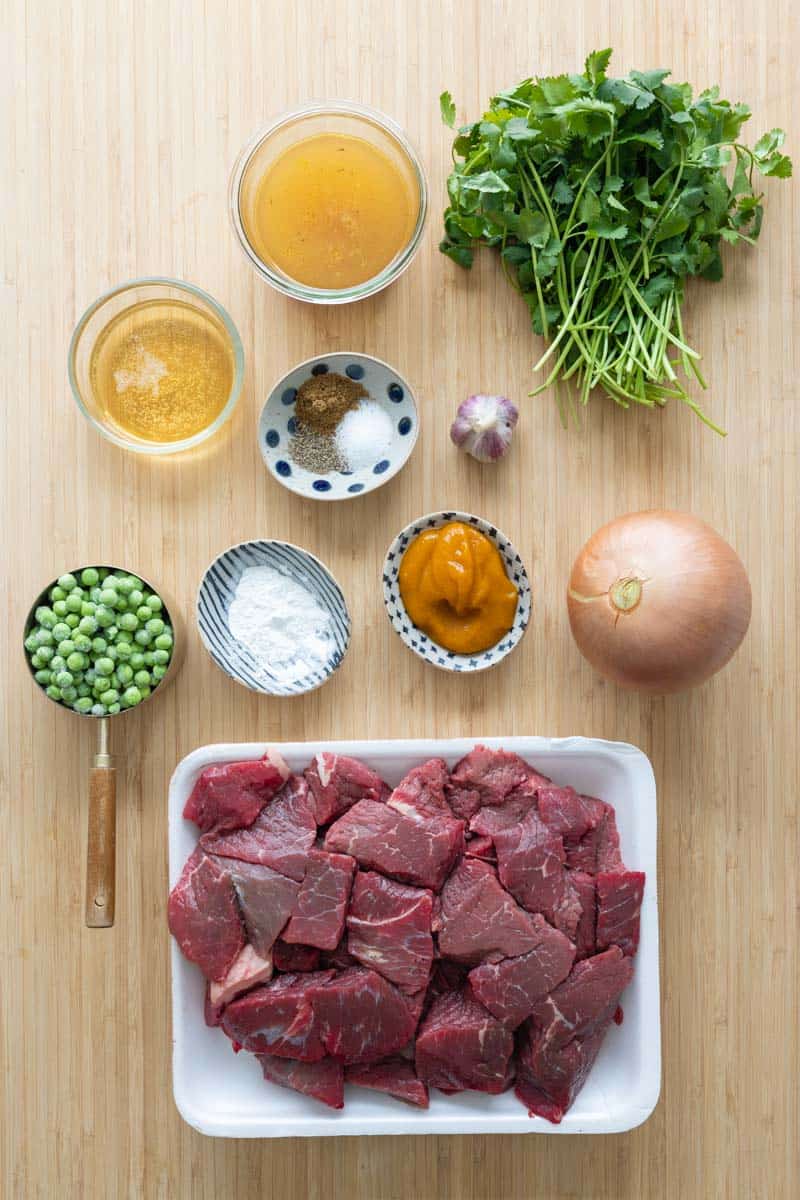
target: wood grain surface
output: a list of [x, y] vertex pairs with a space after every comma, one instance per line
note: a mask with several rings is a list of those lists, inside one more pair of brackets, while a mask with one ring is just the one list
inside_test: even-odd
[[[0, 96], [3, 201], [0, 330], [4, 404], [2, 658], [4, 677], [0, 884], [3, 1108], [1, 1193], [10, 1200], [133, 1197], [401, 1200], [515, 1200], [537, 1197], [781, 1199], [796, 1194], [798, 1171], [798, 395], [798, 187], [771, 182], [762, 243], [731, 254], [724, 284], [692, 286], [687, 325], [712, 383], [707, 406], [731, 434], [722, 441], [677, 406], [655, 416], [592, 403], [583, 431], [564, 431], [548, 397], [525, 400], [539, 348], [524, 309], [488, 256], [468, 276], [436, 252], [450, 139], [438, 120], [438, 92], [451, 88], [461, 119], [477, 114], [490, 94], [533, 72], [576, 70], [589, 50], [613, 44], [617, 69], [670, 65], [678, 77], [751, 103], [753, 136], [781, 124], [800, 158], [797, 5], [776, 0], [763, 13], [745, 0], [538, 4], [525, 0], [294, 0], [290, 3], [2, 0]], [[171, 1096], [165, 790], [176, 760], [203, 742], [241, 740], [483, 734], [597, 735], [637, 743], [652, 757], [659, 787], [664, 1076], [661, 1103], [646, 1125], [626, 1135], [594, 1139], [544, 1136], [260, 1142], [206, 1140], [181, 1122]], [[418, 146], [430, 178], [433, 206], [422, 252], [400, 283], [371, 301], [332, 310], [286, 302], [255, 277], [234, 240], [227, 214], [227, 176], [241, 144], [274, 113], [312, 97], [354, 98], [392, 114]], [[626, 695], [595, 677], [571, 643], [563, 594], [570, 563], [586, 536], [612, 515], [659, 504], [705, 516], [739, 550], [753, 581], [751, 633], [731, 666], [702, 690], [663, 700]], [[96, 729], [36, 695], [21, 660], [21, 628], [28, 603], [47, 580], [78, 563], [121, 560], [174, 593], [188, 622], [187, 656], [174, 686], [110, 731], [118, 768], [117, 914], [113, 930], [85, 929], [82, 908], [88, 772]], [[68, 337], [81, 311], [112, 283], [149, 274], [180, 276], [209, 289], [231, 312], [246, 345], [246, 387], [233, 421], [203, 452], [167, 462], [127, 455], [95, 435], [77, 411], [65, 377]], [[405, 649], [386, 622], [378, 583], [382, 556], [395, 531], [423, 511], [461, 506], [495, 520], [520, 548], [535, 586], [535, 618], [522, 648], [496, 670], [469, 680], [430, 670]], [[228, 544], [254, 536], [283, 536], [316, 552], [341, 579], [354, 617], [351, 650], [333, 682], [307, 698], [269, 701], [246, 693], [216, 669], [201, 646], [191, 615], [203, 567]], [[342, 348], [371, 352], [395, 364], [416, 386], [424, 429], [406, 470], [373, 497], [339, 506], [299, 501], [266, 476], [255, 440], [256, 415], [273, 380], [301, 358]], [[501, 391], [522, 403], [520, 430], [508, 461], [481, 469], [450, 447], [447, 427], [458, 400], [475, 390]]]

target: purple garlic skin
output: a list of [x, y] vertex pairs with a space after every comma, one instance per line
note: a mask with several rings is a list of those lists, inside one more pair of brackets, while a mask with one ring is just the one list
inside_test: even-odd
[[514, 428], [518, 420], [518, 408], [508, 399], [501, 396], [478, 394], [469, 397], [460, 405], [450, 431], [450, 437], [454, 444], [481, 462], [493, 462], [502, 459], [509, 449]]

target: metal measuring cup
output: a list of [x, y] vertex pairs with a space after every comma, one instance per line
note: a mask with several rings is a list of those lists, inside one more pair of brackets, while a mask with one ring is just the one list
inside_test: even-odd
[[[112, 927], [115, 919], [116, 830], [116, 770], [109, 749], [109, 722], [134, 712], [163, 691], [178, 670], [184, 647], [183, 630], [176, 605], [165, 593], [140, 574], [118, 566], [91, 563], [86, 565], [101, 567], [113, 573], [134, 574], [153, 592], [162, 598], [163, 606], [162, 616], [174, 631], [172, 655], [166, 673], [149, 695], [133, 708], [102, 717], [78, 713], [48, 696], [44, 688], [35, 680], [33, 667], [23, 646], [25, 661], [38, 692], [50, 702], [79, 719], [91, 718], [97, 723], [97, 747], [89, 775], [89, 790], [85, 922], [89, 928]], [[35, 622], [35, 611], [41, 605], [49, 605], [49, 592], [57, 582], [56, 578], [41, 592], [30, 609], [24, 627], [23, 644]], [[78, 577], [84, 568], [80, 567], [69, 572]]]

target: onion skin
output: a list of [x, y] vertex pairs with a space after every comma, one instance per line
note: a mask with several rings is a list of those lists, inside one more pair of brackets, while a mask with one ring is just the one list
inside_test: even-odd
[[744, 566], [735, 551], [707, 523], [689, 514], [665, 510], [652, 510], [621, 516], [598, 530], [585, 544], [573, 566], [566, 595], [571, 631], [582, 654], [599, 673], [625, 688], [656, 694], [679, 692], [700, 685], [727, 664], [740, 645], [749, 627], [752, 603], [750, 584]]

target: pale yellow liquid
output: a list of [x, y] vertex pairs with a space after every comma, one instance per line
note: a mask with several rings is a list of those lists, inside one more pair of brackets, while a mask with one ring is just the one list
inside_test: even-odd
[[419, 193], [412, 179], [387, 153], [361, 137], [324, 133], [303, 140], [287, 149], [269, 166], [257, 187], [250, 219], [245, 221], [248, 237], [260, 257], [300, 283], [319, 288], [338, 289], [353, 286], [373, 278], [410, 242], [419, 210]]
[[160, 299], [140, 302], [112, 319], [101, 331], [91, 353], [89, 372], [94, 399], [105, 421], [130, 436], [157, 443], [181, 441], [207, 429], [221, 413], [231, 393], [235, 370], [234, 350], [224, 325], [211, 315], [185, 301]]

